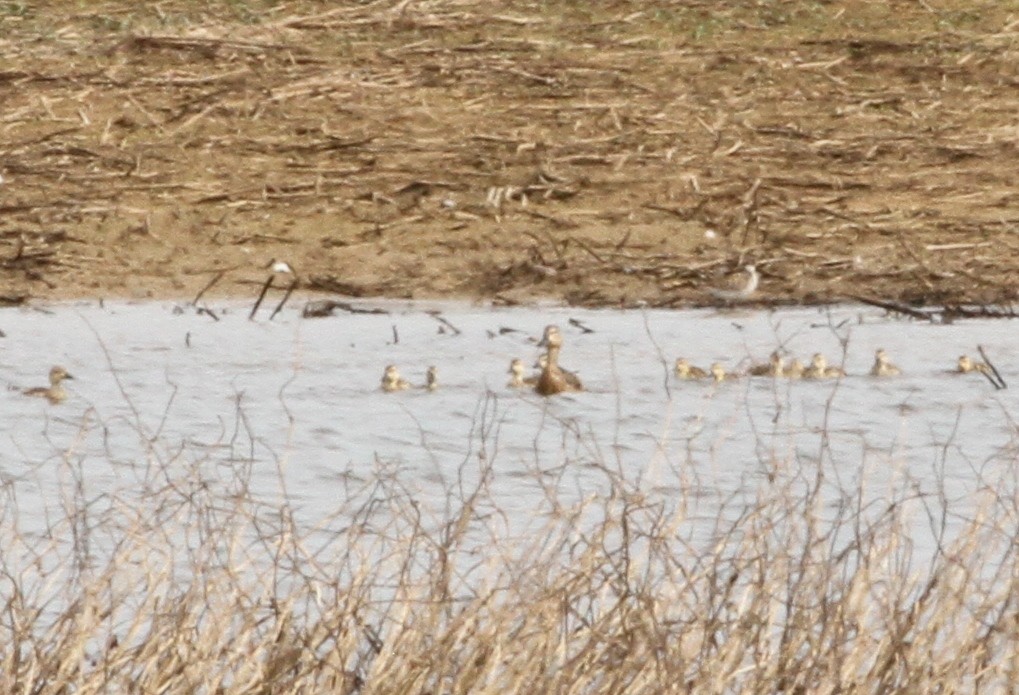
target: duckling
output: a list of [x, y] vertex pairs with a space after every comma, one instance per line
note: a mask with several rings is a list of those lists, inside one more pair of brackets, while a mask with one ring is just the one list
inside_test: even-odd
[[880, 377], [899, 375], [901, 370], [891, 362], [886, 352], [883, 348], [879, 348], [875, 354], [875, 360], [870, 373], [871, 376]]
[[23, 391], [24, 395], [46, 398], [51, 404], [57, 404], [66, 400], [67, 394], [63, 387], [61, 382], [66, 379], [74, 379], [74, 377], [61, 366], [53, 366], [49, 372], [50, 387], [36, 387], [27, 389]]
[[750, 367], [748, 374], [752, 376], [763, 376], [780, 377], [784, 375], [784, 361], [777, 350], [771, 353], [768, 363], [754, 365]]
[[803, 377], [805, 370], [803, 363], [798, 358], [794, 358], [787, 369], [785, 371], [784, 376], [791, 379], [799, 379]]
[[973, 372], [988, 373], [990, 369], [986, 363], [972, 360], [968, 355], [963, 355], [958, 358], [956, 373], [969, 373]]
[[689, 380], [694, 379], [703, 379], [708, 377], [708, 373], [704, 369], [691, 365], [687, 359], [681, 357], [676, 360], [674, 370], [677, 378]]
[[525, 366], [523, 360], [518, 358], [512, 360], [508, 371], [511, 376], [511, 378], [507, 384], [508, 388], [516, 388], [533, 387], [538, 383], [538, 375], [530, 376], [525, 376]]
[[839, 367], [828, 366], [826, 359], [822, 353], [815, 353], [812, 358], [810, 366], [805, 369], [802, 377], [811, 379], [830, 378], [844, 376], [845, 372]]
[[437, 373], [437, 368], [434, 366], [429, 366], [426, 372], [426, 382], [424, 387], [426, 390], [433, 391], [438, 388]]
[[381, 387], [384, 392], [391, 392], [405, 390], [410, 387], [410, 383], [401, 378], [399, 373], [395, 365], [388, 365], [385, 369], [384, 374], [381, 380]]
[[565, 392], [584, 391], [583, 385], [576, 376], [565, 371], [558, 366], [558, 357], [563, 339], [558, 327], [554, 325], [548, 325], [545, 330], [543, 338], [539, 345], [547, 348], [547, 360], [535, 386], [536, 392], [543, 396], [547, 396]]
[[720, 363], [716, 362], [710, 366], [709, 371], [715, 383], [718, 383], [723, 381], [736, 379], [739, 375], [728, 373]]

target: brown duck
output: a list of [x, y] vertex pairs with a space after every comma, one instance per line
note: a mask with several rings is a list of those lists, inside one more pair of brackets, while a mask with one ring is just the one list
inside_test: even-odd
[[575, 375], [560, 368], [558, 364], [558, 359], [563, 339], [558, 327], [554, 325], [548, 325], [539, 346], [547, 348], [547, 359], [535, 386], [535, 391], [541, 395], [546, 396], [554, 395], [558, 393], [584, 391], [583, 386], [579, 378]]

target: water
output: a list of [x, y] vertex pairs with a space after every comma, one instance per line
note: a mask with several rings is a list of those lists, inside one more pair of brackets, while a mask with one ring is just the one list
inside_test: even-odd
[[[705, 533], [723, 508], [735, 509], [778, 473], [810, 480], [820, 466], [834, 495], [858, 489], [877, 500], [906, 485], [936, 493], [964, 519], [976, 492], [1008, 476], [1014, 462], [1015, 390], [994, 391], [982, 376], [950, 374], [957, 357], [983, 344], [1010, 384], [1019, 376], [1013, 323], [987, 320], [940, 326], [892, 320], [873, 310], [853, 307], [756, 312], [583, 310], [556, 308], [500, 309], [452, 304], [379, 303], [390, 314], [345, 314], [311, 321], [285, 311], [273, 321], [248, 321], [246, 305], [214, 306], [218, 320], [168, 304], [74, 304], [0, 312], [3, 345], [1, 478], [18, 503], [18, 522], [24, 532], [41, 534], [72, 483], [88, 498], [111, 497], [158, 477], [163, 466], [192, 466], [214, 478], [222, 467], [243, 462], [252, 477], [245, 493], [269, 502], [286, 499], [307, 527], [342, 513], [351, 486], [368, 485], [381, 466], [395, 474], [425, 509], [442, 510], [449, 486], [475, 480], [485, 461], [493, 465], [492, 489], [512, 527], [524, 529], [542, 492], [536, 480], [552, 480], [566, 500], [608, 491], [613, 476], [689, 510], [689, 518], [705, 520]], [[732, 383], [678, 382], [669, 377], [673, 360], [682, 354], [703, 367], [717, 360], [732, 369], [765, 359], [779, 345], [806, 362], [816, 350], [845, 365], [850, 376], [838, 383], [743, 378]], [[563, 365], [579, 372], [590, 391], [548, 399], [506, 388], [510, 359], [537, 357], [535, 342], [548, 322], [564, 329]], [[21, 395], [20, 388], [43, 384], [50, 364], [63, 364], [75, 377], [68, 402], [57, 406]], [[378, 388], [383, 366], [396, 363], [406, 379], [421, 385], [427, 365], [437, 365], [441, 387], [388, 394]], [[902, 377], [882, 380], [866, 377], [876, 348], [883, 346], [904, 370]], [[458, 333], [424, 310], [437, 308]], [[569, 324], [571, 318], [592, 329], [588, 334]]]

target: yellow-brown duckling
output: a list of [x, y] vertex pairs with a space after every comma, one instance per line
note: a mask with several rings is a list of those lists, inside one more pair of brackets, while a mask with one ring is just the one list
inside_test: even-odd
[[899, 375], [901, 371], [898, 367], [892, 364], [885, 350], [883, 348], [876, 350], [874, 363], [870, 371], [870, 376], [883, 377]]
[[691, 380], [708, 378], [709, 374], [704, 369], [691, 365], [687, 359], [681, 357], [676, 360], [674, 370], [676, 377], [680, 379]]
[[841, 368], [828, 365], [826, 359], [822, 353], [815, 353], [812, 358], [810, 366], [805, 369], [802, 377], [810, 379], [832, 378], [844, 376], [845, 372]]
[[547, 360], [535, 386], [535, 391], [541, 395], [547, 396], [565, 392], [575, 392], [584, 390], [583, 386], [578, 377], [560, 368], [558, 364], [558, 358], [563, 340], [558, 327], [554, 325], [548, 325], [545, 330], [544, 335], [538, 346], [547, 347]]
[[384, 392], [392, 392], [409, 389], [410, 384], [400, 376], [398, 369], [395, 365], [389, 365], [385, 368], [381, 383], [381, 387]]
[[62, 382], [67, 379], [74, 379], [74, 377], [61, 366], [53, 366], [49, 372], [50, 387], [36, 387], [25, 389], [22, 394], [30, 396], [46, 398], [52, 404], [57, 404], [63, 402], [67, 397], [67, 393], [63, 387]]
[[717, 383], [728, 380], [733, 380], [738, 378], [739, 374], [728, 373], [720, 363], [716, 362], [710, 366], [709, 371], [714, 382]]
[[777, 350], [771, 353], [768, 363], [754, 365], [748, 370], [748, 374], [752, 376], [761, 376], [780, 377], [784, 376], [785, 372], [784, 360]]
[[520, 388], [533, 387], [537, 384], [539, 375], [525, 376], [526, 368], [523, 360], [517, 358], [512, 360], [508, 371], [511, 377], [507, 385], [510, 388]]
[[963, 355], [958, 358], [956, 373], [971, 373], [976, 372], [983, 373], [987, 373], [991, 370], [985, 362], [975, 361], [967, 355]]
[[805, 367], [799, 358], [794, 358], [786, 369], [785, 368], [784, 376], [791, 379], [801, 379], [804, 375]]

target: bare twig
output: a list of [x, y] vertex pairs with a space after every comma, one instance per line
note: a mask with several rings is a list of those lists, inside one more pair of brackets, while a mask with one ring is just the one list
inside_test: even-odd
[[291, 281], [282, 298], [268, 319], [272, 321], [275, 317], [282, 309], [300, 282], [296, 276], [291, 279]]
[[219, 271], [214, 276], [195, 296], [191, 303], [193, 306], [196, 305], [203, 295], [221, 280], [227, 271]]
[[1002, 390], [1007, 388], [1007, 384], [996, 367], [990, 359], [982, 345], [978, 345], [977, 349], [988, 369], [980, 371], [990, 382], [997, 390]]

